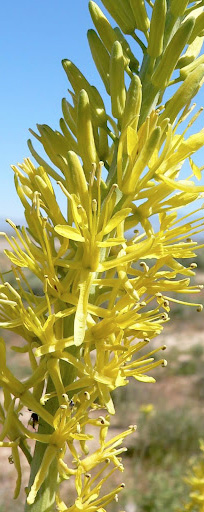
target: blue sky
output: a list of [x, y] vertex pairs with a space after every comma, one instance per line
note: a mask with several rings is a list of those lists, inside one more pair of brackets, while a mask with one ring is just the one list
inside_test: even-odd
[[[1, 154], [0, 175], [1, 179], [0, 198], [0, 218], [10, 217], [15, 221], [23, 218], [23, 210], [15, 190], [13, 182], [13, 172], [9, 165], [22, 161], [24, 157], [30, 156], [26, 141], [29, 137], [28, 127], [35, 129], [36, 123], [45, 123], [58, 130], [58, 122], [61, 115], [61, 100], [67, 93], [68, 84], [66, 76], [61, 65], [61, 59], [70, 57], [86, 76], [90, 82], [99, 87], [103, 95], [104, 89], [95, 69], [90, 53], [86, 36], [87, 29], [92, 26], [88, 9], [88, 0], [37, 0], [33, 2], [26, 0], [3, 2], [1, 9], [1, 23], [0, 38], [1, 94], [0, 98], [1, 110], [0, 139]], [[204, 125], [204, 113], [196, 126], [199, 131]], [[204, 164], [204, 148], [198, 157], [197, 163]], [[197, 100], [198, 107], [202, 105], [203, 93], [199, 92]], [[97, 2], [101, 7], [101, 1]]]

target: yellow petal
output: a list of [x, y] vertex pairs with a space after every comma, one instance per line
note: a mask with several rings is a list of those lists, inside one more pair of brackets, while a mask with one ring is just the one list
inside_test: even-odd
[[198, 180], [201, 180], [202, 177], [201, 170], [203, 170], [203, 167], [199, 168], [193, 161], [190, 157], [189, 159], [190, 165], [193, 172], [193, 173]]
[[64, 237], [75, 241], [84, 242], [85, 240], [83, 236], [81, 234], [76, 228], [66, 225], [58, 225], [53, 229], [60, 235]]
[[105, 235], [112, 231], [115, 228], [132, 212], [132, 209], [130, 208], [125, 208], [120, 211], [119, 211], [114, 215], [113, 216], [106, 225], [104, 231], [103, 229], [103, 234]]
[[156, 381], [153, 377], [146, 375], [138, 374], [133, 375], [134, 378], [139, 381], [149, 383], [155, 383]]
[[80, 346], [83, 343], [85, 334], [86, 325], [88, 309], [88, 303], [89, 293], [92, 282], [94, 278], [94, 274], [86, 270], [83, 270], [80, 277], [80, 282], [79, 287], [80, 291], [79, 296], [74, 323], [74, 341], [76, 346]]
[[195, 182], [184, 180], [176, 181], [166, 176], [160, 174], [159, 176], [161, 179], [163, 181], [168, 185], [175, 190], [181, 190], [181, 191], [193, 193], [196, 192], [199, 194], [199, 192], [204, 192], [204, 186], [197, 186], [193, 183]]

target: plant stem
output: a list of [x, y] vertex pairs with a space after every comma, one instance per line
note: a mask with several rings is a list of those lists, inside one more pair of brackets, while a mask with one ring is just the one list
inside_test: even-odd
[[[45, 480], [37, 494], [35, 501], [31, 506], [26, 503], [24, 512], [54, 512], [55, 510], [56, 493], [59, 485], [59, 477], [57, 464], [57, 460], [53, 460], [49, 468], [47, 476]], [[31, 465], [31, 469], [29, 485], [29, 490], [33, 483], [40, 466], [44, 453], [48, 445], [43, 443], [36, 442], [34, 453]], [[64, 361], [60, 361], [60, 366], [61, 374], [64, 385], [65, 386], [72, 382], [75, 378], [76, 372], [75, 368]], [[73, 315], [62, 320], [63, 326], [64, 337], [67, 337], [73, 333], [74, 317]], [[59, 406], [57, 398], [53, 398], [46, 402], [45, 407], [53, 416]], [[39, 433], [45, 434], [49, 434], [53, 432], [52, 427], [40, 418], [39, 421]], [[46, 392], [49, 393], [55, 390], [53, 383], [49, 377]], [[75, 355], [79, 349], [75, 347], [66, 350]], [[58, 308], [60, 310], [65, 309], [65, 305], [59, 301]]]
[[[55, 498], [58, 482], [57, 484], [58, 478], [57, 461], [54, 460], [50, 466], [47, 476], [38, 493], [34, 503], [31, 506], [26, 503], [25, 508], [25, 512], [49, 512], [54, 511]], [[36, 442], [34, 453], [31, 465], [31, 471], [29, 485], [29, 490], [33, 483], [36, 475], [38, 471], [45, 451], [47, 447], [47, 445], [43, 443]], [[40, 418], [39, 421], [39, 433], [45, 434], [49, 434], [53, 431], [52, 427], [45, 422]], [[49, 400], [45, 406], [48, 411], [52, 414], [55, 412], [58, 405], [56, 399], [51, 399], [53, 400]], [[47, 391], [48, 393], [54, 390], [54, 387], [51, 380], [48, 381]]]

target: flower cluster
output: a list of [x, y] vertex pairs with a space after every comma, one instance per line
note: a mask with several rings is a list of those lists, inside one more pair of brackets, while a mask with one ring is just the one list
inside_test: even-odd
[[[25, 344], [12, 346], [13, 351], [29, 355], [31, 375], [21, 383], [7, 366], [5, 341], [0, 341], [0, 383], [3, 388], [4, 403], [0, 408], [0, 421], [3, 425], [0, 437], [0, 446], [11, 446], [13, 463], [18, 473], [15, 496], [19, 493], [21, 478], [19, 448], [23, 451], [31, 467], [31, 478], [27, 494], [27, 510], [35, 510], [35, 505], [43, 495], [45, 486], [52, 488], [46, 507], [56, 504], [59, 511], [104, 512], [106, 505], [123, 489], [123, 484], [101, 497], [101, 486], [114, 471], [123, 469], [120, 455], [124, 450], [120, 445], [126, 436], [134, 431], [135, 426], [106, 442], [110, 416], [115, 413], [112, 391], [128, 384], [130, 378], [146, 383], [156, 381], [150, 372], [159, 365], [166, 366], [166, 359], [153, 359], [155, 354], [166, 346], [142, 351], [161, 331], [168, 320], [171, 302], [189, 303], [179, 298], [179, 294], [198, 293], [202, 286], [191, 285], [190, 278], [195, 275], [196, 265], [193, 261], [185, 267], [183, 259], [194, 260], [197, 244], [191, 237], [203, 231], [204, 219], [201, 206], [194, 211], [195, 217], [185, 211], [182, 217], [177, 211], [203, 196], [204, 187], [197, 185], [202, 170], [192, 161], [192, 155], [204, 145], [204, 131], [188, 136], [188, 130], [201, 112], [192, 115], [191, 100], [202, 83], [204, 72], [203, 58], [198, 56], [202, 46], [204, 13], [201, 2], [174, 1], [158, 0], [148, 3], [153, 15], [149, 19], [143, 0], [122, 0], [116, 8], [113, 0], [102, 1], [120, 28], [114, 29], [94, 1], [89, 2], [91, 15], [98, 33], [90, 29], [88, 37], [93, 57], [111, 100], [112, 118], [106, 111], [102, 97], [70, 61], [62, 61], [71, 85], [72, 104], [64, 99], [62, 103], [63, 117], [60, 121], [61, 133], [45, 125], [38, 125], [39, 134], [30, 131], [42, 144], [50, 160], [46, 162], [37, 154], [30, 140], [29, 147], [39, 166], [35, 166], [29, 158], [13, 168], [16, 190], [25, 210], [26, 227], [17, 226], [7, 219], [15, 234], [10, 238], [3, 233], [11, 248], [4, 251], [11, 263], [13, 280], [10, 284], [1, 273], [0, 298], [0, 327], [14, 332], [23, 338]], [[70, 478], [74, 479], [77, 497], [73, 506], [67, 506], [59, 496], [59, 482]], [[20, 416], [26, 406], [40, 418], [39, 431], [31, 431]], [[121, 30], [134, 38], [143, 50], [144, 59], [140, 66]], [[172, 83], [183, 82], [166, 105], [160, 105], [164, 90]], [[62, 213], [56, 198], [57, 184], [67, 203], [67, 214]], [[28, 272], [36, 276], [41, 286], [41, 294], [36, 294], [29, 283]], [[89, 428], [95, 428], [99, 439], [99, 448], [92, 444]], [[182, 179], [183, 163], [189, 159], [189, 177]], [[37, 441], [33, 458], [29, 448], [29, 439]], [[146, 47], [136, 31], [143, 32], [147, 42]], [[201, 304], [189, 304], [201, 312]], [[174, 77], [175, 68], [179, 69], [179, 77]], [[73, 460], [66, 463], [68, 452]], [[101, 409], [107, 411], [101, 417]], [[130, 84], [126, 89], [127, 76]]]
[[204, 444], [202, 440], [200, 440], [200, 446], [201, 454], [193, 465], [192, 470], [188, 472], [188, 475], [183, 479], [188, 485], [190, 489], [189, 498], [188, 502], [184, 505], [184, 510], [189, 511], [194, 510], [197, 512], [202, 512], [204, 508], [204, 481], [203, 477], [204, 473], [204, 459], [203, 455], [204, 449]]

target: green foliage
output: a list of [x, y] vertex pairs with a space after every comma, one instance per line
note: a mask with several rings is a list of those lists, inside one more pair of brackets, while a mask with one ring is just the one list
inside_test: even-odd
[[186, 409], [181, 410], [173, 409], [168, 410], [155, 410], [155, 414], [151, 415], [144, 424], [144, 416], [142, 415], [138, 423], [138, 437], [135, 444], [131, 446], [130, 453], [134, 454], [134, 457], [138, 457], [150, 460], [152, 465], [153, 462], [160, 465], [166, 456], [170, 454], [174, 461], [178, 460], [182, 457], [186, 457], [191, 454], [198, 451], [198, 439], [204, 435], [204, 429], [201, 415], [196, 414], [196, 417], [190, 412], [186, 411]]
[[178, 512], [182, 506], [187, 490], [186, 486], [182, 480], [181, 476], [183, 472], [183, 464], [176, 462], [172, 462], [172, 466], [166, 469], [164, 464], [158, 467], [153, 468], [148, 473], [145, 490], [136, 492], [134, 497], [138, 512]]

